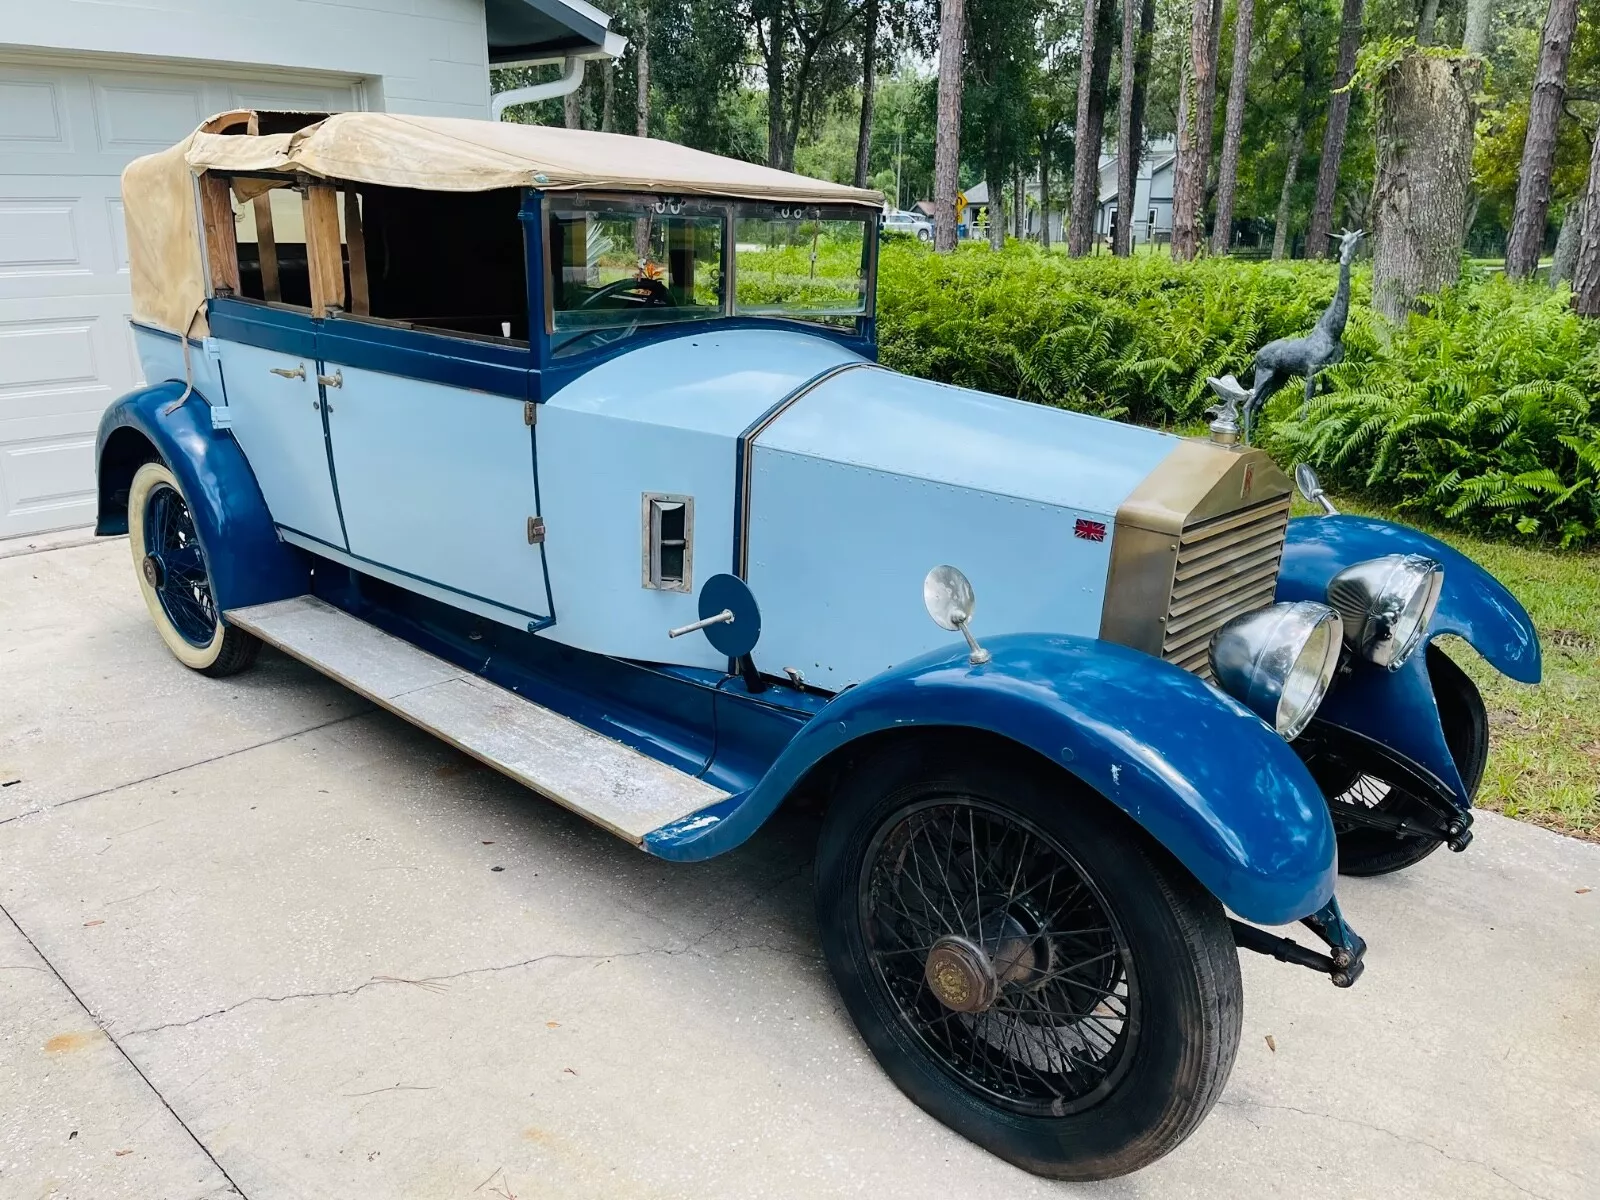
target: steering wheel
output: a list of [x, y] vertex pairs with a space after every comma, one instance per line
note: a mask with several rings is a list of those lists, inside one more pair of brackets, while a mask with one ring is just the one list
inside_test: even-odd
[[[678, 304], [668, 289], [660, 280], [646, 277], [621, 279], [600, 288], [580, 302], [579, 308], [595, 307], [612, 298], [624, 297], [626, 303], [652, 307], [674, 307]], [[630, 292], [644, 292], [644, 295], [629, 295]]]

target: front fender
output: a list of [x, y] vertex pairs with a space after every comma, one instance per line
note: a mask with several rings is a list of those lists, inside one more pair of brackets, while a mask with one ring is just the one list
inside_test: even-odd
[[1276, 599], [1324, 601], [1328, 582], [1345, 566], [1390, 553], [1420, 553], [1436, 560], [1444, 567], [1444, 580], [1438, 605], [1427, 635], [1428, 641], [1446, 633], [1460, 635], [1502, 673], [1523, 683], [1539, 683], [1542, 672], [1541, 650], [1534, 626], [1523, 606], [1501, 583], [1465, 555], [1422, 531], [1376, 518], [1338, 515], [1300, 518], [1289, 523]]
[[[1291, 520], [1277, 590], [1277, 600], [1324, 600], [1328, 583], [1339, 570], [1358, 562], [1389, 553], [1419, 553], [1435, 559], [1444, 567], [1444, 583], [1425, 641], [1446, 634], [1460, 635], [1503, 674], [1526, 683], [1538, 683], [1542, 673], [1541, 651], [1534, 625], [1523, 607], [1501, 583], [1464, 555], [1422, 531], [1374, 518], [1338, 515]], [[1472, 803], [1446, 742], [1424, 655], [1420, 647], [1398, 671], [1389, 672], [1362, 661], [1351, 662], [1349, 674], [1339, 680], [1318, 710], [1318, 720], [1364, 735], [1396, 752], [1434, 777], [1464, 811]]]
[[132, 391], [111, 405], [103, 416], [98, 431], [96, 457], [100, 495], [98, 534], [126, 533], [126, 484], [138, 462], [150, 459], [150, 448], [171, 468], [187, 499], [206, 561], [218, 611], [292, 597], [309, 591], [309, 560], [303, 552], [280, 541], [255, 477], [240, 447], [226, 431], [213, 429], [211, 405], [197, 392], [172, 412], [167, 411], [184, 392], [183, 382], [165, 382]]
[[797, 734], [756, 787], [713, 813], [652, 833], [646, 848], [666, 858], [698, 859], [744, 841], [815, 764], [849, 742], [884, 730], [958, 726], [992, 732], [1027, 746], [1076, 776], [1143, 826], [1227, 906], [1250, 921], [1284, 924], [1316, 911], [1333, 895], [1336, 845], [1325, 801], [1306, 768], [1282, 740], [1248, 710], [1191, 674], [1138, 651], [1093, 639], [1063, 635], [1015, 634], [985, 640], [993, 659], [983, 666], [970, 666], [964, 645], [925, 655], [841, 693]]

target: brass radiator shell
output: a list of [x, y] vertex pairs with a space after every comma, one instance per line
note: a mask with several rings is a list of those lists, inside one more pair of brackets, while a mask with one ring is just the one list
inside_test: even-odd
[[1194, 440], [1181, 443], [1118, 507], [1099, 637], [1161, 657], [1210, 678], [1208, 650], [1211, 634], [1230, 618], [1271, 603], [1281, 559], [1292, 490], [1288, 477], [1263, 450]]

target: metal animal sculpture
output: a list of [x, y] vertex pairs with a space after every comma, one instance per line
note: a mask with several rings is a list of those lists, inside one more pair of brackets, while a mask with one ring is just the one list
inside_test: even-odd
[[1224, 403], [1221, 410], [1224, 421], [1239, 407], [1244, 418], [1244, 440], [1248, 444], [1253, 420], [1269, 398], [1286, 385], [1291, 377], [1298, 375], [1305, 379], [1305, 398], [1300, 415], [1303, 420], [1317, 389], [1316, 374], [1343, 359], [1342, 337], [1348, 318], [1351, 264], [1363, 230], [1344, 230], [1340, 236], [1340, 276], [1335, 296], [1309, 335], [1301, 338], [1281, 338], [1262, 347], [1255, 357], [1252, 387], [1246, 391], [1232, 375], [1208, 379], [1208, 383]]

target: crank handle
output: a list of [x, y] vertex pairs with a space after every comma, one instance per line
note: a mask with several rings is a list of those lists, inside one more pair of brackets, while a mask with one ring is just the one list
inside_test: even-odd
[[287, 379], [299, 379], [303, 380], [307, 377], [304, 365], [303, 363], [293, 369], [283, 368], [279, 367], [269, 368], [270, 372]]
[[733, 623], [735, 619], [733, 612], [729, 609], [725, 609], [716, 614], [668, 631], [669, 638], [675, 638], [704, 629], [712, 625], [722, 623]]

